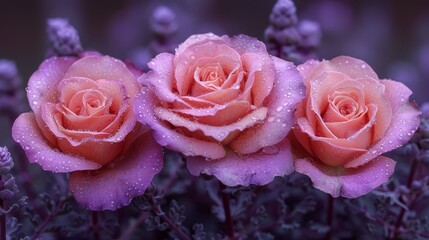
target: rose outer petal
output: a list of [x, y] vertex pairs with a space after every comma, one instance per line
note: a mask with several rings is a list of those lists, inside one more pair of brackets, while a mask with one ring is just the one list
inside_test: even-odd
[[134, 111], [137, 115], [137, 120], [143, 124], [147, 124], [152, 128], [154, 137], [159, 144], [172, 150], [180, 152], [187, 156], [192, 156], [201, 155], [215, 159], [224, 157], [226, 153], [222, 145], [218, 143], [203, 141], [193, 138], [191, 138], [179, 133], [172, 129], [154, 115], [154, 110], [156, 106], [156, 102], [155, 97], [149, 89], [143, 86], [139, 95], [135, 98], [134, 105]]
[[133, 197], [143, 194], [145, 190], [151, 182], [153, 177], [162, 169], [163, 163], [163, 153], [161, 148], [151, 136], [149, 131], [137, 138], [124, 156], [110, 164], [96, 171], [83, 171], [73, 172], [70, 176], [70, 189], [77, 201], [85, 208], [93, 211], [112, 210], [128, 205]]
[[347, 168], [351, 168], [360, 166], [370, 161], [379, 155], [397, 148], [408, 142], [418, 127], [420, 122], [419, 115], [422, 113], [409, 103], [406, 103], [399, 109], [397, 113], [393, 115], [391, 123], [383, 138], [379, 141], [370, 147], [366, 153], [352, 160], [344, 165]]
[[358, 168], [348, 169], [340, 167], [332, 167], [324, 164], [318, 161], [313, 161], [310, 159], [295, 159], [295, 170], [310, 177], [314, 187], [329, 194], [333, 197], [337, 197], [342, 196], [348, 198], [355, 198], [364, 195], [368, 193], [382, 184], [388, 181], [389, 177], [393, 174], [396, 162], [388, 157], [378, 156], [378, 157], [365, 165]]
[[125, 87], [130, 97], [132, 98], [136, 96], [140, 88], [140, 87], [135, 77], [133, 72], [131, 72], [123, 62], [117, 59], [107, 56], [87, 56], [89, 57], [82, 58], [72, 64], [64, 75], [64, 79], [76, 77], [85, 77], [90, 79], [99, 80], [99, 79], [120, 81]]
[[[244, 156], [240, 156], [232, 151], [228, 151], [226, 156], [221, 159], [207, 161], [204, 157], [187, 157], [187, 168], [191, 174], [197, 176], [201, 174], [213, 175], [223, 183], [228, 186], [248, 186], [252, 184], [259, 185], [267, 184], [273, 180], [275, 176], [282, 176], [287, 175], [293, 172], [293, 158], [291, 152], [291, 147], [288, 140], [284, 139], [282, 142], [275, 146], [268, 147], [266, 151]], [[270, 153], [273, 150], [277, 151]]]
[[68, 155], [60, 152], [57, 150], [52, 148], [47, 142], [39, 128], [36, 122], [35, 115], [32, 113], [23, 113], [16, 119], [12, 128], [12, 136], [14, 140], [22, 146], [30, 163], [38, 163], [45, 171], [62, 172], [71, 172], [81, 170], [92, 170], [100, 168], [102, 166], [94, 162], [88, 161], [80, 157]]
[[295, 123], [294, 110], [297, 104], [301, 101], [304, 96], [305, 91], [305, 87], [302, 82], [302, 78], [299, 73], [295, 68], [292, 63], [273, 57], [273, 60], [276, 72], [276, 79], [271, 94], [265, 99], [268, 110], [268, 115], [262, 124], [245, 130], [241, 135], [230, 144], [230, 146], [236, 153], [245, 154], [253, 153], [264, 147], [271, 146], [278, 143], [284, 139], [292, 127]]

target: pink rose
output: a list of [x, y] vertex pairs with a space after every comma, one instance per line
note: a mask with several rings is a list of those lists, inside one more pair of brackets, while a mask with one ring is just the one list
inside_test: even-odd
[[27, 93], [32, 113], [23, 113], [16, 120], [12, 129], [13, 139], [22, 146], [30, 162], [40, 164], [44, 170], [56, 172], [70, 172], [70, 188], [77, 201], [87, 208], [93, 210], [115, 209], [128, 204], [133, 196], [142, 194], [154, 175], [161, 170], [162, 152], [160, 146], [153, 141], [149, 133], [144, 131], [136, 121], [131, 105], [140, 88], [135, 75], [122, 61], [107, 56], [87, 55], [80, 58], [68, 57], [53, 57], [43, 62], [39, 68], [29, 79]]
[[311, 179], [315, 187], [330, 194], [334, 197], [342, 196], [350, 198], [358, 197], [369, 192], [388, 180], [394, 171], [395, 163], [392, 159], [380, 155], [386, 152], [397, 148], [409, 140], [419, 125], [419, 111], [409, 103], [408, 99], [412, 92], [401, 83], [389, 80], [380, 80], [368, 64], [360, 60], [342, 56], [329, 61], [320, 62], [311, 60], [299, 66], [298, 69], [304, 78], [304, 82], [307, 88], [307, 96], [299, 105], [296, 112], [297, 124], [293, 131], [295, 137], [300, 146], [302, 151], [297, 151], [298, 158], [295, 162], [296, 171], [308, 175]]
[[230, 38], [226, 36], [221, 37], [211, 34], [193, 35], [179, 46], [175, 54], [164, 53], [159, 55], [148, 64], [152, 70], [142, 76], [141, 81], [146, 86], [136, 98], [134, 106], [138, 121], [150, 126], [159, 144], [188, 156], [187, 161], [188, 170], [194, 175], [204, 174], [213, 175], [228, 186], [270, 183], [275, 176], [282, 176], [293, 171], [292, 161], [289, 142], [285, 138], [295, 121], [293, 114], [296, 105], [304, 97], [304, 86], [300, 75], [292, 63], [270, 56], [263, 43], [247, 36], [242, 35]]

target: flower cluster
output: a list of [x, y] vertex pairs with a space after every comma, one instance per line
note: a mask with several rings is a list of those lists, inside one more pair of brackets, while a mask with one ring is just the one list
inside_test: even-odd
[[[192, 175], [211, 175], [227, 186], [266, 185], [277, 176], [290, 175], [294, 170], [309, 176], [315, 187], [336, 197], [354, 198], [365, 194], [387, 181], [393, 172], [396, 163], [391, 159], [380, 155], [407, 143], [419, 125], [419, 111], [407, 100], [412, 93], [405, 85], [389, 80], [380, 80], [368, 64], [358, 59], [343, 56], [327, 61], [310, 60], [299, 66], [269, 54], [264, 43], [245, 35], [231, 37], [208, 34], [193, 35], [179, 45], [174, 53], [160, 53], [148, 65], [150, 70], [144, 73], [130, 63], [94, 52], [82, 51], [75, 30], [61, 20], [50, 20], [50, 38], [54, 43], [57, 55], [44, 61], [28, 82], [27, 95], [32, 112], [20, 114], [12, 128], [14, 140], [21, 145], [31, 163], [37, 163], [46, 171], [69, 173], [69, 186], [74, 198], [84, 207], [91, 210], [113, 210], [129, 204], [132, 198], [143, 194], [153, 178], [163, 167], [163, 147], [185, 156], [187, 168]], [[290, 19], [272, 16], [272, 22], [296, 21], [291, 11]], [[156, 28], [161, 32], [174, 32], [175, 26], [162, 26]], [[315, 28], [307, 23], [302, 32], [311, 32]], [[164, 9], [159, 12], [160, 17], [172, 15]], [[65, 25], [67, 34], [63, 34], [60, 26]]]

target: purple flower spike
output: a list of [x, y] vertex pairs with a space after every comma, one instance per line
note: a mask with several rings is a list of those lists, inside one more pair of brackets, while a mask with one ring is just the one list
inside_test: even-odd
[[61, 56], [70, 56], [77, 55], [83, 51], [78, 33], [76, 29], [71, 25], [69, 23], [67, 19], [59, 18], [52, 18], [47, 21], [47, 35], [53, 51], [56, 55]]
[[0, 92], [8, 92], [17, 90], [21, 82], [16, 65], [13, 61], [8, 60], [4, 59], [0, 59]]
[[10, 153], [7, 148], [8, 147], [0, 147], [0, 175], [2, 175], [6, 174], [13, 168], [14, 164]]
[[154, 32], [158, 35], [165, 37], [167, 37], [173, 34], [177, 31], [178, 26], [175, 20], [176, 16], [174, 12], [169, 8], [165, 6], [158, 6], [153, 12], [151, 22], [151, 27]]

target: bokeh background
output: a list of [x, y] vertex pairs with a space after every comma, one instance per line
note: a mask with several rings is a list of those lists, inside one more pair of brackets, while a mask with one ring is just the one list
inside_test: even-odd
[[[180, 43], [191, 34], [209, 32], [232, 35], [243, 33], [264, 40], [263, 33], [269, 22], [268, 17], [276, 0], [168, 0], [161, 1], [149, 0], [96, 0], [91, 1], [81, 0], [42, 0], [38, 1], [16, 0], [0, 0], [0, 59], [5, 58], [15, 61], [23, 81], [23, 88], [28, 79], [45, 57], [48, 44], [45, 29], [47, 18], [60, 17], [68, 18], [71, 24], [79, 31], [82, 44], [85, 49], [91, 49], [123, 59], [131, 58], [136, 49], [145, 48], [153, 38], [149, 23], [153, 10], [160, 5], [166, 5], [175, 12], [178, 28], [174, 41]], [[316, 21], [320, 24], [322, 32], [322, 43], [318, 50], [318, 57], [328, 59], [340, 55], [348, 55], [365, 60], [374, 68], [381, 78], [389, 78], [403, 82], [414, 91], [412, 98], [419, 104], [429, 100], [429, 0], [413, 0], [409, 1], [397, 0], [297, 0], [296, 4], [299, 20], [308, 19]], [[9, 128], [5, 127], [1, 131], [2, 136], [9, 134]]]

